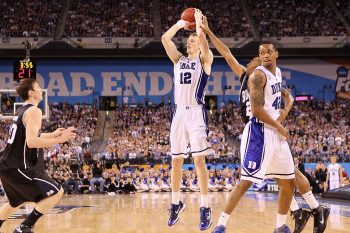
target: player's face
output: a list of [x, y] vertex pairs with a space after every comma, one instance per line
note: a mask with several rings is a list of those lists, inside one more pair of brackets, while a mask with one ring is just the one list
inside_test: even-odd
[[256, 57], [253, 59], [247, 64], [246, 73], [248, 76], [259, 66], [261, 65], [261, 61], [259, 57]]
[[274, 66], [276, 65], [276, 61], [278, 57], [278, 53], [275, 49], [272, 44], [261, 44], [259, 48], [259, 56], [263, 66], [266, 67]]
[[191, 35], [187, 40], [187, 52], [189, 55], [193, 54], [197, 52], [199, 52], [199, 38], [196, 36]]
[[334, 163], [332, 164], [336, 163], [336, 159], [337, 160], [335, 156], [332, 156], [331, 159], [331, 163]]
[[32, 96], [35, 100], [40, 101], [42, 100], [42, 90], [38, 83], [36, 81], [33, 85], [33, 90], [29, 91], [32, 93]]

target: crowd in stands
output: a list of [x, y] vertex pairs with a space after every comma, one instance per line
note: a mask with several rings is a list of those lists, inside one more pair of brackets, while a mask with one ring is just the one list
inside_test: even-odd
[[72, 1], [69, 11], [66, 25], [65, 26], [65, 36], [76, 37], [153, 37], [153, 20], [152, 1], [111, 0], [102, 0], [98, 1], [90, 0], [78, 0], [76, 1]]
[[[203, 5], [203, 1], [198, 0], [194, 1], [186, 0], [180, 2], [175, 0], [170, 1], [161, 1], [160, 5], [161, 9], [162, 33], [166, 31], [180, 19], [181, 14], [186, 8], [193, 7], [200, 9], [208, 18], [211, 28], [215, 34], [221, 37], [232, 37], [236, 38], [245, 37], [252, 37], [252, 28], [244, 14], [242, 10], [241, 4], [239, 0], [228, 1], [222, 0], [213, 1], [209, 1], [204, 4]], [[184, 31], [180, 31], [177, 35], [188, 35]]]
[[20, 1], [4, 0], [0, 0], [0, 36], [3, 37], [53, 37], [59, 20], [62, 7], [64, 0], [36, 0]]
[[[58, 25], [61, 16], [68, 17], [62, 20], [64, 28], [64, 36], [69, 37], [154, 37], [154, 27], [159, 24], [162, 34], [179, 20], [183, 10], [189, 7], [195, 7], [201, 9], [204, 15], [208, 17], [210, 25], [214, 33], [221, 37], [246, 38], [253, 36], [252, 22], [262, 37], [307, 36], [342, 36], [346, 34], [346, 30], [344, 24], [326, 0], [313, 0], [309, 1], [291, 0], [265, 0], [257, 2], [252, 0], [243, 3], [239, 0], [228, 1], [222, 0], [204, 2], [199, 0], [169, 1], [159, 1], [160, 12], [154, 13], [159, 10], [153, 6], [153, 1], [111, 0], [83, 0], [71, 1], [70, 5], [65, 5], [63, 0], [53, 1], [31, 0], [24, 2], [5, 0], [0, 0], [0, 31], [1, 37], [53, 37]], [[334, 2], [335, 6], [348, 22], [350, 21], [350, 5], [348, 0], [338, 0]], [[188, 31], [181, 30], [178, 34], [179, 37], [189, 35]], [[63, 7], [68, 7], [68, 14], [63, 14]], [[248, 21], [247, 11], [252, 18], [253, 22]], [[154, 15], [160, 15], [160, 20], [154, 20]]]
[[347, 0], [339, 0], [335, 1], [336, 6], [339, 11], [344, 17], [347, 21], [348, 22], [350, 22], [350, 2]]
[[330, 161], [330, 155], [336, 155], [339, 162], [350, 162], [350, 106], [349, 102], [334, 102], [325, 104], [321, 102], [314, 102], [308, 103], [297, 103], [293, 105], [293, 108], [286, 121], [286, 126], [290, 131], [291, 137], [289, 141], [290, 146], [294, 155], [300, 157], [305, 162], [314, 162], [321, 161], [324, 163]]
[[291, 37], [298, 36], [342, 36], [346, 34], [346, 30], [343, 24], [325, 0], [313, 0], [309, 1], [289, 0], [286, 1], [282, 0], [265, 0], [257, 2], [252, 0], [249, 0], [249, 9], [261, 37], [283, 37], [287, 36]]

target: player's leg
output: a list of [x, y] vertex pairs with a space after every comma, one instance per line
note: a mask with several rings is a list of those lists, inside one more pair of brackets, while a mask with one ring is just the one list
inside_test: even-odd
[[187, 154], [186, 148], [187, 148], [189, 140], [184, 125], [183, 112], [179, 109], [178, 109], [172, 120], [171, 127], [170, 135], [170, 139], [172, 158], [171, 182], [172, 194], [171, 206], [169, 210], [169, 215], [168, 226], [174, 225], [179, 219], [179, 215], [185, 208], [184, 203], [180, 200], [181, 196], [180, 192], [182, 177], [182, 167], [184, 158]]
[[187, 122], [186, 127], [188, 130], [192, 157], [193, 155], [197, 174], [201, 198], [200, 199], [200, 222], [199, 227], [201, 231], [206, 230], [211, 226], [212, 222], [211, 218], [212, 214], [212, 210], [209, 208], [208, 197], [208, 191], [209, 173], [205, 162], [205, 158], [209, 153], [211, 146], [207, 139], [208, 119], [207, 113], [205, 107], [202, 107], [197, 109], [192, 109], [188, 111], [191, 120]]
[[[321, 206], [314, 196], [311, 190], [310, 184], [306, 177], [297, 169], [295, 169], [296, 181], [296, 186], [311, 209], [314, 216], [314, 232], [324, 232], [327, 222], [330, 210], [326, 206]], [[292, 214], [295, 220], [295, 233], [301, 232], [305, 226], [310, 215], [311, 215], [309, 210], [301, 209], [295, 210], [296, 206], [296, 201], [294, 197], [291, 206]]]
[[275, 178], [279, 186], [278, 211], [276, 221], [275, 229], [274, 233], [289, 233], [290, 231], [289, 227], [286, 224], [287, 216], [291, 203], [294, 192], [295, 184], [295, 172], [294, 161], [289, 148], [287, 141], [281, 140], [279, 137], [278, 133], [270, 131], [271, 135], [269, 135], [274, 144], [276, 148], [273, 155], [273, 159], [272, 159], [266, 174], [266, 178]]
[[63, 188], [55, 181], [49, 177], [46, 173], [38, 173], [32, 170], [26, 170], [24, 171], [19, 171], [24, 175], [25, 175], [32, 185], [27, 185], [26, 187], [22, 187], [25, 195], [31, 200], [38, 200], [34, 209], [20, 225], [15, 228], [14, 233], [21, 232], [33, 232], [34, 226], [39, 219], [46, 213], [56, 204], [60, 201], [64, 192]]
[[[276, 179], [277, 182], [279, 187], [278, 206], [278, 211], [276, 223], [276, 232], [289, 232], [285, 230], [286, 226], [287, 215], [289, 210], [294, 192], [295, 183], [295, 179]], [[281, 228], [285, 231], [278, 231], [278, 229], [282, 229]]]
[[[265, 155], [264, 152], [264, 131], [261, 124], [249, 122], [245, 127], [242, 135], [241, 146], [240, 145], [242, 173], [241, 180], [236, 187], [236, 188], [231, 191], [229, 196], [227, 200], [223, 211], [220, 216], [218, 223], [212, 233], [224, 233], [226, 230], [226, 226], [230, 216], [237, 206], [240, 200], [244, 194], [249, 188], [253, 182], [261, 183], [265, 175], [266, 171], [271, 159], [271, 153], [266, 153], [273, 149], [270, 145], [268, 140], [265, 146]], [[262, 157], [263, 155], [264, 157], [263, 163], [260, 163]]]

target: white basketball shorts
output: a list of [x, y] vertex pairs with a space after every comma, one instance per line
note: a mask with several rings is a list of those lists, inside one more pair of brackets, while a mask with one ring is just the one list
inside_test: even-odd
[[207, 112], [204, 105], [192, 105], [190, 106], [176, 106], [174, 110], [173, 117], [171, 124], [170, 138], [171, 152], [173, 157], [181, 156], [185, 158], [189, 157], [189, 152], [193, 156], [199, 156], [208, 155], [211, 148], [211, 144], [207, 141], [208, 133], [208, 119]]
[[292, 179], [295, 178], [294, 169], [294, 164], [291, 152], [288, 144], [286, 140], [282, 139], [277, 130], [263, 123], [259, 123], [257, 119], [253, 117], [246, 125], [243, 132], [240, 151], [241, 152], [242, 180], [248, 180], [259, 184], [266, 178]]

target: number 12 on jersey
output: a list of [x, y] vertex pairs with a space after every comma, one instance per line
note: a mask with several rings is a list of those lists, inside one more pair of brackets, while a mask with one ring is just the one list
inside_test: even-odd
[[180, 73], [180, 84], [191, 84], [191, 74], [190, 72], [186, 72], [184, 73]]

